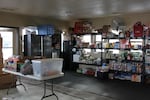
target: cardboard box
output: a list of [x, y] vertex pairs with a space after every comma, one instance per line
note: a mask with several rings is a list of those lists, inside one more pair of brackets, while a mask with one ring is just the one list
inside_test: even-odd
[[16, 87], [16, 83], [14, 81], [13, 83], [9, 83], [3, 84], [1, 85], [0, 83], [0, 89], [7, 89], [11, 86], [9, 85], [12, 85], [12, 88]]
[[0, 58], [3, 58], [3, 53], [4, 52], [0, 51]]
[[80, 55], [74, 54], [73, 57], [73, 62], [80, 62]]
[[3, 58], [0, 58], [0, 66], [3, 65]]
[[10, 87], [11, 84], [13, 88], [14, 87], [16, 86], [16, 78], [14, 78], [14, 81], [11, 75], [9, 74], [1, 74], [0, 77], [0, 89], [6, 89]]
[[[10, 87], [11, 84], [12, 86], [13, 87], [17, 86], [16, 85], [16, 78], [14, 78], [13, 80], [12, 75], [5, 73], [7, 74], [0, 74], [0, 89], [6, 89]], [[12, 84], [13, 84], [14, 85], [12, 85]]]
[[2, 45], [2, 38], [0, 38], [0, 50], [3, 46]]
[[[16, 78], [17, 77], [13, 76], [10, 74], [6, 74], [8, 73], [4, 74], [1, 74], [0, 79], [0, 86], [8, 83], [16, 82]], [[14, 77], [14, 79], [12, 78]]]
[[0, 74], [3, 73], [2, 68], [4, 67], [0, 67]]
[[132, 74], [131, 81], [134, 82], [141, 82], [141, 75], [136, 75], [135, 73], [133, 76]]

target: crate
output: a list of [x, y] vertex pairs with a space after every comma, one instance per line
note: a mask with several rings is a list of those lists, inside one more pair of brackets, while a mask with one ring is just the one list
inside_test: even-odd
[[62, 72], [63, 60], [62, 58], [49, 58], [47, 59], [42, 59], [32, 60], [32, 62], [33, 72], [34, 76], [41, 77], [48, 76], [54, 74], [61, 73]]

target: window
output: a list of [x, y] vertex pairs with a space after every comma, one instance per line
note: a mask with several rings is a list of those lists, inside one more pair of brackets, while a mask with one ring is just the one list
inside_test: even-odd
[[13, 56], [14, 55], [19, 55], [19, 39], [18, 28], [14, 28], [4, 27], [0, 27], [0, 34], [2, 38], [2, 46], [3, 60], [9, 59], [8, 58]]
[[2, 31], [0, 32], [2, 39], [3, 45], [2, 49], [3, 55], [4, 60], [13, 55], [13, 32], [9, 31]]

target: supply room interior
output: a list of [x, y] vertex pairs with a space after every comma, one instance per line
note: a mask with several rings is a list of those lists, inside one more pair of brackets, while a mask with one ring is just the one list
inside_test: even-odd
[[[130, 1], [128, 0], [124, 1], [124, 0], [119, 1], [97, 0], [92, 1], [88, 0], [82, 0], [78, 1], [72, 0], [65, 0], [61, 1], [57, 0], [45, 1], [36, 0], [32, 1], [28, 1], [22, 0], [22, 2], [18, 2], [17, 0], [13, 1], [0, 1], [0, 27], [5, 28], [16, 29], [15, 35], [13, 37], [13, 55], [23, 55], [22, 40], [23, 29], [30, 26], [51, 25], [55, 26], [59, 30], [63, 33], [63, 40], [68, 43], [72, 42], [71, 38], [72, 34], [81, 36], [79, 33], [74, 34], [75, 23], [78, 22], [89, 22], [92, 28], [90, 32], [81, 32], [82, 35], [87, 35], [85, 34], [91, 35], [93, 29], [95, 31], [102, 29], [106, 25], [110, 25], [112, 29], [118, 25], [123, 26], [124, 30], [133, 30], [133, 26], [139, 21], [148, 28], [150, 24], [149, 1], [147, 0], [139, 1], [141, 0], [134, 0]], [[60, 86], [66, 87], [71, 89], [80, 90], [81, 93], [91, 93], [95, 96], [94, 100], [98, 100], [102, 97], [107, 97], [108, 100], [124, 100], [128, 99], [129, 100], [133, 99], [140, 100], [146, 100], [150, 98], [148, 94], [149, 90], [149, 75], [143, 82], [143, 77], [136, 81], [132, 81], [117, 79], [111, 79], [105, 78], [105, 74], [101, 74], [97, 77], [91, 73], [92, 75], [85, 74], [84, 70], [78, 70], [78, 66], [88, 67], [93, 68], [94, 65], [81, 62], [77, 63], [77, 62], [73, 63], [72, 47], [67, 48], [66, 52], [61, 51], [60, 57], [65, 58], [63, 69], [65, 76], [61, 78], [55, 80], [55, 85]], [[144, 75], [144, 79], [145, 77], [146, 67], [142, 67], [144, 73], [130, 72], [132, 74]], [[0, 90], [2, 97], [5, 95], [6, 89], [2, 89]], [[66, 100], [67, 97], [72, 95], [66, 91], [67, 96], [66, 97], [62, 98], [62, 100]], [[75, 100], [81, 100], [78, 98], [83, 98], [78, 95], [79, 97], [73, 99]], [[143, 55], [147, 53], [143, 48]], [[142, 42], [146, 39], [143, 35]], [[146, 56], [142, 56], [143, 59], [146, 60]], [[80, 48], [85, 49], [89, 49], [89, 44], [88, 48], [84, 48], [80, 47]], [[142, 43], [143, 47], [147, 44]], [[101, 65], [96, 65], [98, 68]], [[73, 97], [68, 97], [68, 100]], [[60, 91], [56, 89], [57, 92], [61, 92]], [[139, 36], [138, 39], [142, 39]], [[4, 80], [1, 78], [0, 76], [0, 80]], [[106, 49], [104, 48], [98, 48], [101, 49]], [[104, 58], [99, 57], [103, 60]], [[62, 94], [57, 93], [61, 96]], [[100, 37], [101, 39], [104, 37]], [[144, 62], [144, 66], [146, 65]], [[116, 23], [113, 22], [116, 21]]]

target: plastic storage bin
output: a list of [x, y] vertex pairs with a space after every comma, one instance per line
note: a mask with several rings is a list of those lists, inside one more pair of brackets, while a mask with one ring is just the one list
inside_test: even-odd
[[63, 60], [62, 58], [50, 58], [46, 59], [42, 59], [32, 60], [33, 72], [34, 76], [41, 77], [48, 76], [54, 74], [61, 73], [62, 72]]

